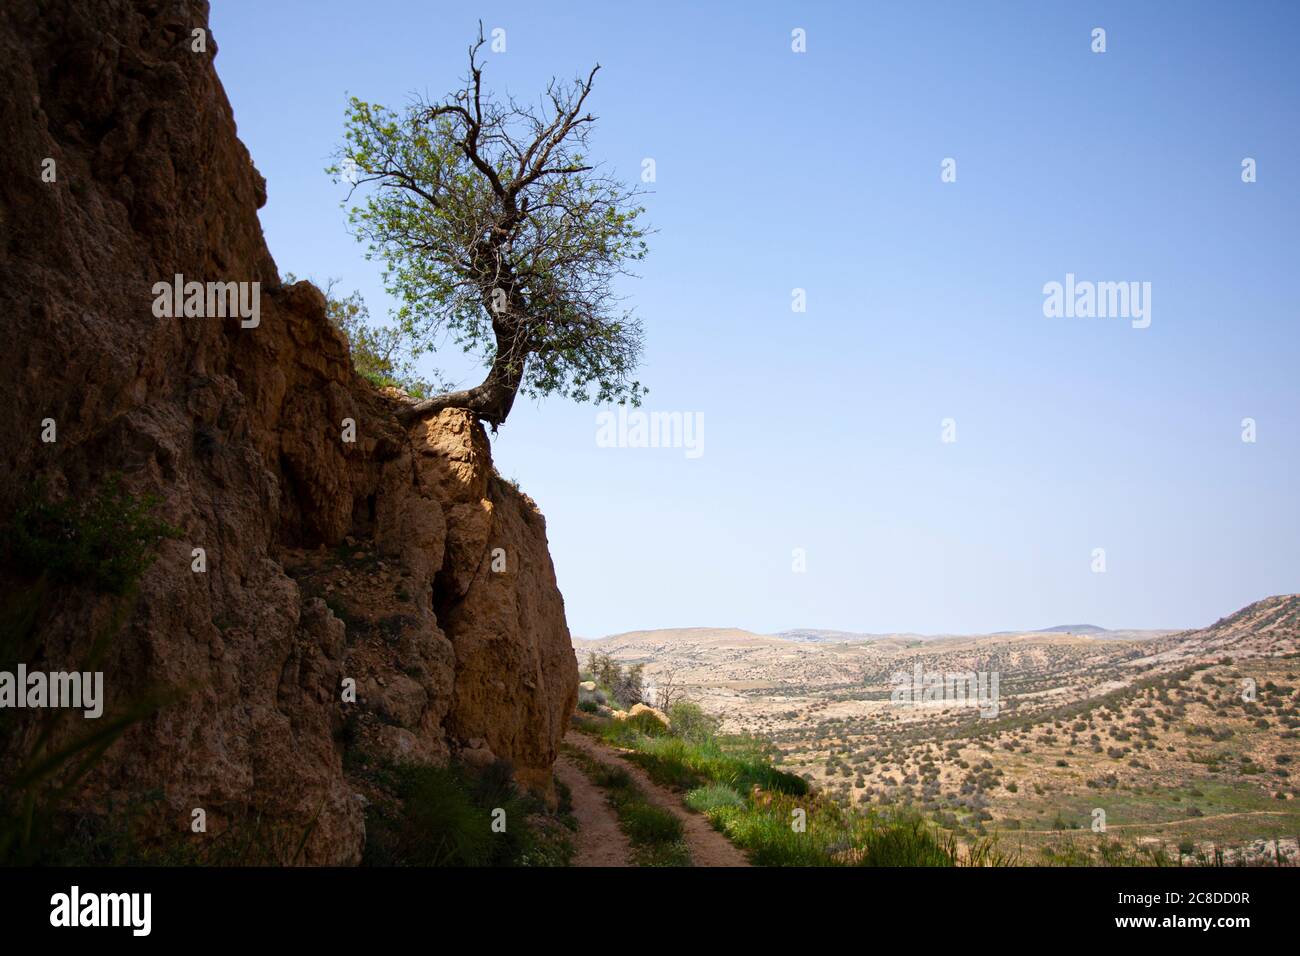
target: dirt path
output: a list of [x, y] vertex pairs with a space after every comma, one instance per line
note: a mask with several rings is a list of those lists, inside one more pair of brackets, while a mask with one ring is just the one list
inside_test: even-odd
[[604, 792], [587, 778], [568, 756], [561, 754], [557, 757], [554, 767], [555, 777], [570, 789], [572, 800], [572, 812], [580, 824], [575, 839], [574, 867], [627, 867], [632, 865], [630, 843], [619, 827], [616, 815], [606, 800]]
[[[704, 816], [687, 809], [678, 795], [653, 782], [641, 768], [621, 758], [618, 750], [577, 731], [572, 731], [565, 737], [565, 742], [597, 761], [625, 768], [645, 794], [648, 801], [671, 812], [682, 820], [686, 839], [694, 867], [745, 867], [750, 865], [743, 852], [712, 827]], [[582, 776], [588, 787], [595, 789], [603, 808], [612, 815], [604, 801], [603, 794]], [[577, 809], [577, 790], [574, 796], [575, 815], [579, 815], [580, 831], [587, 825]], [[557, 769], [565, 759], [562, 754], [557, 763]]]

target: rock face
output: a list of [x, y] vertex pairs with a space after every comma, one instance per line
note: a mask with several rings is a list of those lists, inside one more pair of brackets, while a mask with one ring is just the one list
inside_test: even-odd
[[[105, 627], [115, 633], [103, 661], [107, 711], [159, 686], [182, 695], [117, 741], [82, 784], [78, 805], [91, 814], [162, 792], [143, 812], [144, 830], [161, 840], [189, 831], [192, 808], [206, 809], [209, 831], [254, 814], [288, 834], [310, 832], [300, 863], [356, 863], [364, 846], [363, 812], [344, 767], [345, 750], [360, 741], [388, 760], [512, 762], [519, 781], [548, 794], [558, 742], [576, 700], [577, 672], [541, 515], [532, 501], [495, 475], [484, 430], [464, 412], [450, 410], [404, 429], [392, 414], [401, 398], [379, 394], [351, 371], [346, 343], [326, 320], [324, 296], [309, 283], [282, 285], [257, 220], [267, 189], [236, 133], [232, 112], [214, 70], [215, 39], [194, 53], [192, 31], [208, 27], [206, 2], [5, 0], [0, 16], [0, 289], [6, 346], [0, 352], [0, 521], [8, 519], [32, 478], [56, 497], [85, 497], [115, 472], [129, 491], [157, 495], [160, 515], [183, 533], [164, 542], [133, 596], [121, 600], [75, 584], [62, 585], [41, 611], [38, 668], [75, 669]], [[153, 286], [180, 274], [186, 281], [260, 283], [260, 322], [254, 327], [239, 317], [158, 317]], [[0, 769], [34, 739], [30, 722], [0, 743]], [[6, 597], [31, 585], [20, 568], [0, 576]], [[356, 681], [357, 703], [341, 700], [346, 677]], [[191, 569], [196, 548], [205, 550], [206, 572]], [[41, 441], [52, 422], [57, 440]]]

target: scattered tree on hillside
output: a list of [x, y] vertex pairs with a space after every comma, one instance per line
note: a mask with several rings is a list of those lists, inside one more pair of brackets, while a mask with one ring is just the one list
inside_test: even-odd
[[685, 687], [679, 678], [677, 668], [670, 666], [665, 666], [656, 673], [654, 680], [654, 706], [667, 714], [677, 703], [686, 700]]
[[598, 684], [606, 688], [620, 707], [626, 709], [637, 703], [644, 703], [644, 686], [643, 665], [637, 664], [624, 668], [606, 652], [591, 651], [588, 656], [587, 671]]

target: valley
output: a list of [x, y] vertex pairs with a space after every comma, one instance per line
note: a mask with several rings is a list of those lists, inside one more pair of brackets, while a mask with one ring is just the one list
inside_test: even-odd
[[[699, 628], [628, 633], [596, 641], [573, 641], [581, 665], [594, 650], [625, 664], [643, 664], [651, 694], [669, 688], [721, 718], [725, 732], [756, 735], [775, 744], [780, 768], [799, 775], [848, 806], [912, 808], [963, 838], [997, 836], [1001, 845], [1031, 862], [1127, 862], [1225, 854], [1256, 861], [1295, 854], [1300, 815], [1294, 771], [1300, 752], [1300, 595], [1266, 598], [1204, 629], [1179, 632], [1112, 632], [1083, 628], [970, 636], [856, 635], [801, 630], [798, 640], [731, 629]], [[956, 675], [993, 675], [997, 707], [946, 699]], [[898, 690], [918, 673], [926, 674], [928, 701]]]

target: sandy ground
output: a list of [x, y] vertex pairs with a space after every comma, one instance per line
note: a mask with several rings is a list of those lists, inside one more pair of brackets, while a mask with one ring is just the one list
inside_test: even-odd
[[580, 825], [575, 837], [575, 851], [573, 865], [577, 867], [630, 867], [630, 843], [619, 827], [616, 815], [606, 800], [604, 793], [584, 775], [568, 756], [560, 754], [555, 763], [554, 770], [556, 778], [567, 786], [571, 792], [573, 813]]

